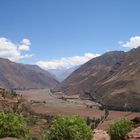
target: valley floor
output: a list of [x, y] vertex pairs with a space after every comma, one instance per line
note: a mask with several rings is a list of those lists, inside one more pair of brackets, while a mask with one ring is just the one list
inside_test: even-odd
[[[29, 101], [30, 101], [35, 112], [38, 113], [50, 115], [57, 115], [61, 114], [66, 115], [79, 115], [85, 117], [89, 117], [91, 118], [96, 117], [98, 118], [104, 115], [104, 111], [99, 110], [97, 107], [96, 103], [90, 101], [84, 100], [79, 99], [66, 101], [61, 99], [59, 99], [55, 96], [51, 94], [49, 90], [45, 89], [42, 89], [38, 90], [33, 90], [17, 91], [18, 94], [20, 94]], [[109, 111], [109, 116], [106, 121], [98, 126], [99, 130], [100, 129], [106, 130], [112, 122], [121, 118], [125, 118], [132, 119], [136, 117], [140, 117], [140, 113], [130, 112], [113, 111]], [[87, 105], [92, 105], [92, 108], [88, 108]]]

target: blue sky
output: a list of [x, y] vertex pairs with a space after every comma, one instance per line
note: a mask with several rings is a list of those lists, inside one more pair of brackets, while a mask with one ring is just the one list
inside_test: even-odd
[[[57, 60], [55, 64], [59, 62], [59, 60], [66, 61], [65, 58], [69, 58], [69, 61], [73, 60], [75, 57], [79, 56], [81, 57], [76, 59], [86, 60], [80, 58], [86, 56], [86, 54], [93, 54], [93, 56], [97, 54], [101, 54], [107, 51], [116, 50], [128, 50], [134, 47], [132, 44], [125, 45], [127, 41], [131, 44], [131, 41], [136, 41], [136, 44], [139, 44], [139, 38], [135, 39], [136, 35], [138, 38], [140, 34], [140, 9], [139, 11], [140, 0], [0, 0], [0, 36], [2, 39], [1, 46], [8, 41], [17, 47], [22, 46], [27, 49], [18, 49], [18, 52], [22, 59], [18, 58], [16, 61], [27, 63], [35, 64], [39, 61], [48, 63], [48, 61], [50, 66], [52, 61]], [[5, 56], [0, 54], [1, 57], [7, 57], [7, 51]], [[117, 42], [121, 41], [120, 44]], [[2, 47], [1, 52], [4, 47]], [[125, 47], [121, 47], [124, 45]]]

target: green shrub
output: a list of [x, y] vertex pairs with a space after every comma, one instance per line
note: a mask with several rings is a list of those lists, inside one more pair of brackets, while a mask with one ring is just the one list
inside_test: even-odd
[[78, 116], [57, 116], [53, 121], [51, 126], [48, 132], [47, 131], [44, 137], [45, 140], [91, 140], [92, 138], [92, 131], [89, 126], [87, 126], [86, 122], [82, 117]]
[[116, 122], [110, 127], [108, 131], [110, 135], [112, 140], [123, 140], [125, 136], [128, 132], [132, 131], [133, 127], [132, 122], [126, 119], [122, 119]]
[[27, 128], [26, 123], [23, 117], [17, 114], [13, 113], [0, 112], [0, 138], [5, 137], [12, 137], [21, 138], [28, 139], [29, 137], [29, 133]]

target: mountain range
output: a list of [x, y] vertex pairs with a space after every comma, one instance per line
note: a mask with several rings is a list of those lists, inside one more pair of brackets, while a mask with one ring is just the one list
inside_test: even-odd
[[71, 95], [77, 94], [81, 96], [82, 97], [97, 101], [98, 102], [113, 109], [126, 109], [139, 109], [140, 103], [140, 51], [140, 47], [138, 47], [138, 48], [130, 50], [129, 52], [117, 51], [108, 52], [98, 57], [94, 58], [83, 65], [75, 71], [66, 79], [60, 84], [56, 86], [53, 90], [55, 92], [63, 92], [64, 94]]
[[3, 87], [11, 89], [21, 89], [44, 88], [51, 88], [59, 83], [50, 73], [46, 71], [35, 65], [29, 65], [12, 62], [10, 60], [6, 59], [0, 58], [0, 85]]
[[[120, 51], [114, 51], [108, 52], [98, 57], [92, 59], [86, 63], [81, 66], [69, 69], [62, 71], [58, 71], [56, 70], [50, 72], [46, 71], [35, 65], [31, 65], [23, 64], [12, 62], [7, 59], [0, 58], [0, 86], [11, 89], [32, 89], [47, 88], [51, 88], [53, 92], [61, 92], [67, 95], [80, 95], [81, 98], [87, 98], [91, 100], [95, 101], [112, 109], [137, 109], [138, 111], [140, 104], [140, 47], [126, 52]], [[60, 84], [56, 79], [55, 74], [60, 76], [59, 78], [63, 76], [63, 78], [58, 80], [63, 81]], [[64, 76], [66, 78], [63, 82]], [[69, 76], [70, 72], [72, 74]]]

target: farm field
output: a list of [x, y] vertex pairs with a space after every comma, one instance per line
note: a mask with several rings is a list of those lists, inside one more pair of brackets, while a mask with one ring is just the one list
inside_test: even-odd
[[[95, 117], [99, 118], [104, 115], [104, 111], [102, 111], [97, 108], [95, 103], [90, 101], [78, 99], [69, 101], [64, 101], [66, 100], [59, 99], [55, 96], [51, 94], [49, 90], [45, 89], [42, 89], [38, 90], [33, 90], [17, 91], [18, 94], [20, 94], [30, 102], [32, 103], [32, 107], [36, 113], [38, 113], [50, 115], [79, 115], [84, 117], [88, 117], [92, 118]], [[97, 127], [100, 129], [106, 130], [109, 126], [110, 124], [116, 120], [123, 118], [133, 119], [135, 117], [140, 117], [140, 113], [135, 112], [131, 112], [113, 111], [109, 111], [109, 115], [107, 119], [101, 124]], [[93, 107], [91, 108], [87, 108], [87, 104], [93, 105]], [[95, 108], [94, 106], [95, 104]]]

